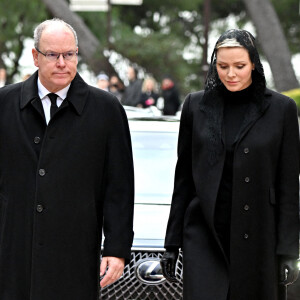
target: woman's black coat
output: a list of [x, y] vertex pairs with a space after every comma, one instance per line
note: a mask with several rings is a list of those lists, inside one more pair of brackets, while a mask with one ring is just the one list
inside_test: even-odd
[[[230, 254], [230, 264], [224, 253], [214, 227], [214, 211], [225, 157], [224, 130], [222, 126], [223, 104], [205, 96], [203, 92], [191, 93], [185, 101], [182, 113], [178, 147], [178, 159], [175, 178], [175, 184], [165, 243], [165, 248], [182, 247], [184, 260], [184, 300], [226, 300], [229, 286], [231, 295], [230, 300], [279, 300], [277, 261], [279, 255], [286, 255], [296, 259], [299, 253], [299, 220], [298, 216], [299, 194], [299, 131], [295, 101], [267, 89], [262, 103], [251, 102], [247, 112], [237, 139], [233, 167], [233, 179]], [[218, 144], [218, 136], [223, 137]]]
[[126, 115], [118, 100], [110, 94], [87, 85], [77, 74], [71, 85], [67, 97], [47, 126], [37, 88], [37, 72], [26, 81], [0, 89], [0, 300], [98, 300], [99, 268], [102, 228], [105, 234], [104, 255], [129, 258], [133, 234], [132, 228], [133, 206], [133, 169], [130, 137]]

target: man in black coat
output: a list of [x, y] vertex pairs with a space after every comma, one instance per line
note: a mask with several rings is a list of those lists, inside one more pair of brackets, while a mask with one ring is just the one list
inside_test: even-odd
[[170, 78], [167, 77], [163, 79], [162, 84], [162, 96], [164, 100], [163, 114], [166, 115], [175, 115], [178, 110], [180, 106], [180, 102], [179, 95], [177, 88], [175, 86], [174, 81]]
[[129, 106], [134, 106], [134, 107], [138, 105], [140, 101], [140, 98], [142, 90], [142, 82], [141, 80], [137, 78], [137, 70], [131, 66], [128, 69], [128, 77], [129, 83], [127, 87], [126, 85], [125, 91], [122, 97], [121, 103], [124, 105]]
[[[0, 89], [0, 300], [94, 300], [99, 299], [99, 288], [112, 283], [120, 277], [123, 271], [125, 260], [130, 259], [130, 252], [133, 236], [133, 209], [134, 199], [132, 154], [130, 136], [126, 115], [118, 100], [108, 93], [87, 85], [77, 73], [77, 61], [78, 45], [76, 33], [71, 26], [59, 19], [52, 19], [44, 22], [37, 27], [34, 34], [35, 47], [32, 51], [34, 63], [39, 70], [26, 81], [5, 87]], [[103, 257], [100, 264], [100, 254], [102, 239], [102, 229], [105, 237], [103, 245]]]

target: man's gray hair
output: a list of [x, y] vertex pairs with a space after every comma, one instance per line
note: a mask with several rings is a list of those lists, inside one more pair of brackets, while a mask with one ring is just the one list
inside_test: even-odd
[[76, 32], [72, 26], [64, 21], [58, 18], [52, 18], [54, 19], [47, 20], [41, 23], [35, 28], [34, 33], [34, 46], [35, 48], [39, 48], [40, 39], [43, 32], [47, 27], [58, 23], [61, 24], [70, 29], [73, 34], [75, 39], [76, 47], [78, 47], [78, 40]]

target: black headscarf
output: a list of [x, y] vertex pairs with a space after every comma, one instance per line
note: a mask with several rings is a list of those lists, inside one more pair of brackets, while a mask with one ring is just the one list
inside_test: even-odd
[[248, 51], [251, 62], [255, 64], [255, 68], [252, 72], [252, 86], [250, 90], [252, 95], [250, 95], [251, 101], [256, 104], [250, 109], [248, 109], [243, 122], [246, 124], [251, 119], [253, 114], [262, 109], [264, 100], [264, 95], [266, 86], [266, 82], [263, 68], [255, 43], [255, 39], [252, 34], [245, 30], [235, 29], [227, 31], [220, 36], [215, 45], [211, 58], [211, 62], [207, 76], [204, 96], [201, 105], [201, 109], [207, 113], [208, 123], [206, 130], [209, 142], [210, 154], [209, 162], [213, 165], [217, 162], [219, 156], [222, 152], [222, 144], [221, 139], [222, 133], [223, 107], [224, 103], [223, 100], [225, 88], [218, 75], [216, 66], [217, 52], [220, 47], [243, 47]]
[[[255, 68], [252, 72], [252, 84], [254, 88], [258, 94], [264, 93], [266, 82], [263, 68], [257, 49], [255, 42], [255, 39], [251, 33], [245, 30], [239, 29], [231, 29], [222, 34], [217, 41], [215, 46], [211, 57], [211, 61], [209, 69], [206, 80], [205, 91], [210, 91], [223, 85], [219, 78], [217, 71], [216, 64], [216, 60], [217, 52], [218, 48], [227, 46], [230, 47], [234, 47], [234, 44], [238, 46], [243, 47], [248, 51], [251, 62], [255, 64]], [[232, 41], [232, 46], [230, 45]]]

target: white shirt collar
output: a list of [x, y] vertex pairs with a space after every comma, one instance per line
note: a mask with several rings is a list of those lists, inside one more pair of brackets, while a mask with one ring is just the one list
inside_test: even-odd
[[[47, 96], [51, 92], [46, 89], [41, 82], [39, 78], [38, 79], [38, 84], [37, 82], [38, 88], [38, 93], [41, 100]], [[66, 98], [68, 91], [70, 87], [70, 84], [64, 88], [60, 90], [55, 93], [56, 94], [63, 100]]]

